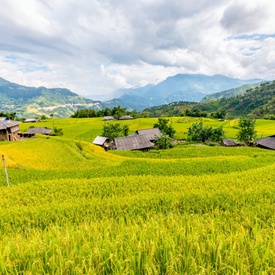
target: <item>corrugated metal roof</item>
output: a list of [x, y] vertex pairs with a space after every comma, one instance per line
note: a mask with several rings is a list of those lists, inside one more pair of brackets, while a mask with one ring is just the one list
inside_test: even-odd
[[115, 138], [114, 140], [116, 148], [119, 150], [138, 150], [150, 148], [154, 146], [154, 144], [150, 142], [147, 138], [144, 137], [139, 135], [134, 135], [136, 136], [131, 136]]
[[40, 127], [36, 128], [29, 128], [27, 131], [27, 133], [32, 134], [41, 134], [48, 135], [52, 133], [52, 129], [44, 127]]
[[109, 139], [106, 137], [98, 136], [94, 139], [93, 144], [94, 144], [102, 146], [106, 141], [107, 140]]
[[2, 130], [14, 127], [19, 125], [20, 123], [20, 122], [8, 119], [4, 117], [1, 117], [0, 120], [0, 130]]
[[162, 136], [162, 134], [160, 130], [158, 129], [160, 128], [150, 128], [152, 129], [137, 130], [136, 133], [140, 135], [141, 136], [142, 136], [151, 141], [157, 140], [155, 139], [159, 137]]
[[269, 136], [271, 137], [261, 138], [256, 140], [255, 142], [257, 146], [269, 149], [275, 150], [275, 136]]

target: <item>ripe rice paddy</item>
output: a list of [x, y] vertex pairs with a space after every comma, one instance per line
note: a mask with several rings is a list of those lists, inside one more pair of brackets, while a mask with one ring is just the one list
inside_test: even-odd
[[[12, 143], [4, 142], [0, 144], [0, 152], [6, 157], [11, 186], [6, 188], [3, 168], [0, 172], [1, 193], [0, 198], [0, 274], [271, 274], [275, 272], [275, 152], [254, 148], [241, 147], [235, 148], [212, 147], [196, 145], [180, 145], [170, 150], [144, 152], [106, 152], [88, 142], [89, 133], [100, 134], [102, 123], [99, 119], [87, 120], [73, 120], [72, 124], [65, 120], [56, 120], [55, 125], [64, 129], [64, 137], [41, 137]], [[267, 135], [271, 133], [275, 124], [269, 124], [268, 132], [264, 127], [264, 122], [258, 121], [258, 125]], [[130, 130], [134, 131], [140, 123], [136, 120], [131, 122]], [[181, 121], [176, 127], [181, 127], [183, 136], [187, 125]], [[232, 121], [228, 133], [234, 135], [235, 127]], [[149, 125], [152, 120], [144, 120]]]

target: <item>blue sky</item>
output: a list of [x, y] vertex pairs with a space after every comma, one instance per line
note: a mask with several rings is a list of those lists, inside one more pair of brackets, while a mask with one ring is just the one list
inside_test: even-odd
[[117, 89], [143, 86], [149, 83], [157, 83], [172, 75], [180, 73], [222, 74], [231, 77], [244, 78], [275, 79], [275, 2], [271, 0], [193, 0], [122, 0], [118, 1], [106, 0], [2, 0], [0, 12], [0, 76], [10, 81], [29, 86], [65, 87], [84, 96], [93, 98], [93, 95], [105, 94]]

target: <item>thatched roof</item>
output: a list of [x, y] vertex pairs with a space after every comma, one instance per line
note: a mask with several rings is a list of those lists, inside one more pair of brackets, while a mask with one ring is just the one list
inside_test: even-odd
[[36, 128], [29, 128], [27, 131], [27, 133], [32, 134], [39, 134], [50, 135], [52, 133], [52, 129], [45, 127], [40, 127]]
[[130, 136], [117, 138], [114, 139], [115, 145], [115, 147], [119, 150], [139, 150], [152, 148], [154, 145], [154, 144], [144, 137], [139, 135], [132, 135], [134, 136]]
[[150, 128], [152, 129], [138, 130], [136, 132], [137, 134], [144, 137], [150, 141], [154, 141], [159, 137], [163, 135], [159, 129], [160, 128]]
[[222, 145], [225, 146], [231, 147], [236, 146], [240, 145], [238, 144], [240, 143], [236, 143], [233, 139], [223, 139], [222, 141]]
[[98, 136], [94, 139], [93, 144], [103, 146], [101, 145], [105, 145], [103, 144], [109, 139], [106, 137]]
[[258, 139], [255, 141], [256, 145], [263, 148], [275, 150], [275, 136], [269, 136], [271, 137], [262, 138]]
[[18, 124], [19, 126], [20, 122], [8, 119], [9, 118], [4, 117], [0, 117], [0, 130], [6, 130], [4, 129], [14, 128], [10, 130], [15, 130], [15, 131], [19, 130]]

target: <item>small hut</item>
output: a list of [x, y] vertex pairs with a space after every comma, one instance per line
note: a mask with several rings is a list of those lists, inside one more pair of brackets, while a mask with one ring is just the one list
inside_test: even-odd
[[124, 115], [126, 116], [122, 116], [118, 119], [121, 120], [129, 120], [133, 119], [133, 117], [129, 115]]
[[108, 150], [110, 146], [110, 139], [107, 137], [98, 136], [94, 139], [93, 144], [103, 147], [106, 150]]
[[103, 121], [110, 121], [115, 120], [113, 116], [104, 116], [103, 119]]
[[26, 119], [25, 118], [24, 123], [36, 123], [40, 121], [39, 119], [33, 118], [28, 118], [30, 119]]
[[240, 145], [240, 144], [235, 142], [233, 139], [223, 139], [221, 143], [222, 146], [231, 147], [241, 146]]

